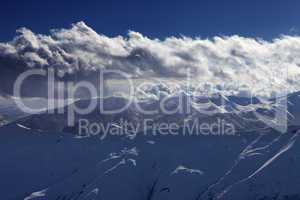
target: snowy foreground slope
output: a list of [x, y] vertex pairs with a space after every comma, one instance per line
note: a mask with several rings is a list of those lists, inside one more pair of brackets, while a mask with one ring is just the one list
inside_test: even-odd
[[45, 199], [49, 200], [68, 199], [126, 199], [130, 200], [169, 199], [229, 199], [299, 199], [300, 183], [300, 160], [299, 153], [300, 149], [298, 128], [294, 127], [286, 134], [271, 133], [264, 135], [258, 133], [242, 134], [238, 136], [150, 136], [138, 137], [133, 140], [112, 136], [103, 141], [96, 137], [78, 139], [70, 134], [62, 134], [51, 132], [37, 132], [11, 124], [1, 128], [0, 141], [1, 166], [0, 177], [1, 199], [14, 200]]
[[[295, 93], [288, 98], [289, 127], [286, 133], [280, 133], [270, 128], [264, 127], [252, 112], [264, 113], [271, 116], [275, 105], [272, 102], [267, 106], [258, 101], [250, 105], [248, 99], [227, 98], [224, 106], [218, 103], [220, 98], [207, 100], [195, 98], [192, 105], [192, 113], [188, 115], [180, 113], [166, 116], [160, 113], [154, 116], [145, 116], [137, 113], [132, 106], [127, 110], [116, 115], [104, 115], [96, 111], [84, 116], [75, 116], [75, 122], [82, 117], [87, 119], [105, 124], [113, 123], [120, 127], [119, 120], [124, 118], [134, 123], [138, 123], [146, 118], [150, 118], [160, 122], [175, 122], [179, 124], [186, 119], [192, 121], [199, 118], [202, 122], [209, 122], [220, 118], [235, 124], [238, 128], [235, 135], [185, 135], [180, 134], [183, 130], [179, 128], [177, 136], [157, 134], [155, 137], [150, 129], [148, 134], [138, 135], [134, 138], [122, 136], [109, 136], [102, 141], [99, 135], [88, 137], [76, 137], [77, 129], [66, 126], [66, 115], [40, 113], [30, 116], [25, 116], [15, 111], [16, 107], [4, 100], [1, 108], [8, 123], [0, 128], [0, 190], [1, 200], [85, 200], [119, 199], [128, 200], [209, 200], [213, 199], [236, 200], [248, 199], [253, 200], [271, 199], [294, 200], [300, 199], [300, 151], [299, 136], [300, 132], [299, 119], [299, 94]], [[124, 101], [118, 98], [108, 98], [107, 106], [121, 105]], [[158, 102], [152, 101], [141, 105], [148, 108], [157, 106]], [[203, 114], [194, 108], [208, 109], [210, 114]], [[175, 97], [168, 106], [172, 108], [177, 102]], [[86, 100], [75, 102], [81, 105], [86, 105]], [[36, 104], [31, 99], [29, 103]]]

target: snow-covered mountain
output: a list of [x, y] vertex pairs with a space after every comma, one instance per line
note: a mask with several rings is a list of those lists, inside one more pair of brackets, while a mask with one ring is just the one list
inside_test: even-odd
[[[59, 114], [55, 108], [54, 113], [39, 113], [13, 120], [0, 128], [0, 152], [1, 156], [0, 165], [0, 177], [1, 199], [14, 200], [67, 200], [101, 199], [148, 200], [184, 199], [199, 200], [224, 199], [229, 200], [252, 199], [260, 200], [264, 199], [295, 200], [300, 199], [300, 175], [297, 171], [300, 167], [300, 158], [298, 154], [300, 146], [299, 141], [300, 128], [299, 119], [299, 94], [295, 93], [288, 96], [288, 108], [289, 124], [288, 129], [285, 133], [281, 133], [261, 122], [256, 113], [267, 116], [272, 116], [278, 104], [273, 100], [264, 103], [258, 99], [252, 100], [230, 96], [218, 96], [209, 98], [184, 95], [183, 101], [191, 100], [183, 110], [191, 109], [191, 113], [183, 112], [177, 112], [167, 115], [160, 111], [155, 114], [144, 114], [137, 111], [136, 106], [132, 105], [127, 109], [117, 114], [103, 114], [97, 108], [94, 112], [84, 115], [75, 115], [75, 122], [82, 118], [105, 124], [113, 124], [121, 128], [120, 120], [125, 119], [136, 124], [140, 123], [146, 119], [152, 119], [156, 122], [175, 122], [181, 126], [185, 122], [189, 123], [197, 119], [203, 122], [214, 122], [218, 117], [238, 126], [236, 135], [201, 135], [197, 134], [183, 135], [184, 127], [180, 126], [176, 136], [170, 134], [166, 135], [153, 134], [153, 130], [149, 129], [143, 134], [139, 134], [133, 139], [128, 137], [108, 135], [103, 141], [98, 135], [89, 137], [77, 137], [78, 131], [76, 127], [67, 127], [67, 114]], [[105, 108], [121, 106], [127, 102], [126, 98], [114, 97], [102, 99]], [[158, 107], [159, 100], [137, 102], [145, 109], [151, 110]], [[165, 106], [170, 110], [178, 105], [179, 94], [172, 96]], [[79, 100], [73, 103], [83, 107], [89, 104], [90, 100]], [[66, 111], [70, 108], [71, 104], [64, 107]]]
[[92, 199], [214, 199], [298, 199], [300, 186], [298, 170], [300, 166], [299, 147], [299, 127], [291, 127], [287, 134], [270, 133], [266, 134], [256, 133], [241, 134], [241, 136], [189, 136], [160, 136], [156, 137], [152, 136], [138, 137], [134, 140], [112, 136], [103, 141], [96, 137], [83, 138], [79, 139], [71, 135], [51, 132], [36, 132], [14, 124], [10, 124], [1, 128], [1, 156], [0, 185], [3, 189], [1, 193], [2, 199]]
[[[78, 121], [81, 119], [87, 119], [91, 122], [97, 122], [103, 124], [114, 124], [121, 126], [122, 120], [127, 121], [137, 126], [140, 125], [140, 129], [143, 129], [143, 123], [146, 119], [150, 119], [155, 123], [175, 123], [181, 126], [184, 124], [193, 123], [196, 119], [202, 123], [213, 123], [217, 121], [224, 121], [233, 125], [239, 131], [250, 131], [275, 128], [272, 125], [275, 117], [286, 117], [288, 126], [300, 124], [300, 93], [293, 93], [287, 96], [286, 103], [286, 108], [282, 108], [280, 102], [275, 99], [261, 100], [257, 98], [253, 98], [230, 96], [226, 96], [219, 94], [212, 97], [195, 96], [186, 94], [185, 92], [180, 92], [169, 96], [167, 100], [156, 99], [138, 100], [132, 100], [122, 97], [113, 96], [105, 98], [100, 98], [77, 100], [73, 103], [65, 104], [66, 106], [62, 108], [55, 108], [50, 110], [53, 112], [41, 112], [20, 120], [21, 124], [34, 129], [59, 131], [76, 133], [78, 128]], [[79, 114], [74, 111], [74, 127], [69, 127], [68, 122], [70, 111], [75, 108], [87, 108], [92, 102], [97, 105], [92, 111], [86, 114]], [[101, 111], [101, 106], [107, 111], [117, 110], [125, 107], [127, 108], [114, 114], [107, 114]], [[281, 115], [275, 116], [276, 112]], [[172, 111], [167, 114], [166, 111]]]

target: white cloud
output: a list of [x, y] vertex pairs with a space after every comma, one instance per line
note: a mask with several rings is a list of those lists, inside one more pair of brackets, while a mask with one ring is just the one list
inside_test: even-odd
[[[206, 39], [183, 37], [169, 37], [162, 40], [149, 38], [137, 32], [130, 31], [127, 37], [109, 37], [97, 33], [83, 22], [75, 23], [70, 29], [60, 29], [52, 30], [50, 35], [36, 34], [26, 28], [18, 29], [19, 35], [7, 43], [0, 43], [0, 67], [4, 68], [10, 65], [18, 65], [15, 70], [24, 70], [28, 68], [53, 68], [70, 73], [76, 73], [87, 72], [102, 69], [117, 69], [128, 73], [135, 77], [144, 77], [155, 76], [167, 78], [185, 77], [187, 68], [191, 71], [194, 81], [204, 87], [210, 84], [221, 89], [235, 92], [253, 89], [259, 92], [270, 94], [285, 86], [291, 91], [300, 90], [300, 37], [294, 36], [283, 36], [272, 41], [265, 41], [260, 39], [237, 36], [223, 37], [214, 37], [210, 39]], [[288, 76], [286, 73], [288, 68]]]

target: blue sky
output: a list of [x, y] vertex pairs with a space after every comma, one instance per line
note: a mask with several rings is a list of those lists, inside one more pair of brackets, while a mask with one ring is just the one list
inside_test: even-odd
[[0, 41], [7, 41], [13, 38], [16, 29], [20, 27], [26, 27], [37, 33], [48, 33], [50, 29], [54, 28], [69, 27], [71, 23], [83, 21], [99, 33], [102, 33], [109, 36], [122, 35], [126, 35], [128, 30], [134, 30], [150, 37], [162, 38], [173, 35], [177, 36], [181, 34], [194, 37], [199, 36], [203, 38], [210, 37], [217, 35], [228, 35], [237, 34], [241, 36], [260, 37], [268, 40], [283, 34], [297, 34], [300, 27], [300, 1], [298, 0], [229, 0], [225, 1], [217, 0], [193, 0], [189, 1], [167, 0], [162, 1], [154, 0], [149, 1], [137, 0], [128, 1], [124, 0], [117, 1], [113, 0], [60, 1], [56, 0], [48, 1], [35, 1], [31, 0], [23, 1], [12, 0], [1, 2], [0, 15]]
[[[125, 72], [136, 78], [158, 77], [167, 78], [185, 77], [187, 68], [193, 74], [193, 78], [205, 89], [207, 82], [216, 88], [220, 88], [231, 93], [260, 92], [265, 96], [270, 96], [280, 90], [279, 85], [285, 85], [292, 92], [300, 90], [300, 39], [298, 35], [300, 28], [300, 0], [259, 1], [255, 0], [197, 1], [149, 1], [114, 1], [61, 1], [12, 1], [3, 2], [0, 11], [0, 80], [14, 80], [18, 74], [29, 68], [53, 68], [72, 76], [91, 74], [96, 70], [111, 69]], [[27, 27], [19, 30], [17, 38], [15, 30], [21, 27]], [[50, 28], [57, 30], [49, 32]], [[225, 35], [229, 37], [214, 37]], [[289, 78], [287, 83], [287, 70]], [[114, 37], [120, 35], [124, 37]]]

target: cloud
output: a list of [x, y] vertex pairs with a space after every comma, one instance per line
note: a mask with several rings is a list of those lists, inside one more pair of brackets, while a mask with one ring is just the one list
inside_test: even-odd
[[267, 94], [271, 94], [283, 88], [293, 91], [299, 90], [300, 86], [300, 36], [283, 36], [270, 41], [254, 38], [248, 38], [235, 35], [233, 36], [215, 37], [208, 39], [181, 37], [169, 37], [162, 40], [149, 38], [137, 32], [129, 31], [128, 36], [109, 37], [97, 33], [83, 22], [78, 22], [69, 29], [52, 29], [49, 35], [36, 34], [25, 28], [18, 29], [18, 34], [13, 40], [7, 43], [0, 43], [0, 69], [1, 77], [7, 76], [11, 77], [29, 68], [51, 68], [70, 75], [75, 74], [90, 74], [97, 70], [110, 69], [120, 70], [138, 78], [156, 77], [169, 78], [180, 78], [185, 77], [188, 69], [192, 77], [193, 82], [203, 89], [209, 84], [216, 88], [234, 92], [244, 92], [244, 90], [253, 90]]

